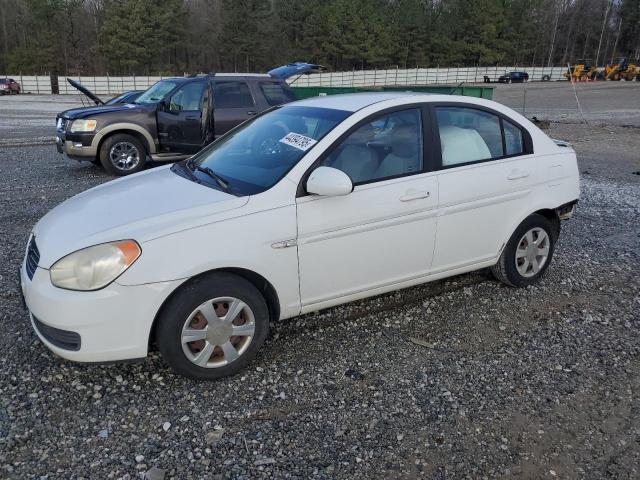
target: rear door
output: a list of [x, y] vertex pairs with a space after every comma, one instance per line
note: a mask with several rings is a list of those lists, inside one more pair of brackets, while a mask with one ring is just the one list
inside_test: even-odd
[[436, 134], [439, 139], [440, 170], [437, 176], [439, 187], [438, 228], [433, 264], [433, 273], [461, 268], [493, 259], [498, 255], [508, 231], [526, 209], [536, 181], [537, 172], [532, 153], [531, 139], [525, 130], [497, 112], [477, 106], [456, 103], [435, 105], [432, 114], [436, 121]]
[[232, 78], [216, 77], [214, 80], [214, 108], [215, 136], [218, 137], [258, 113], [258, 108], [250, 87], [247, 81], [239, 78]]
[[202, 111], [205, 98], [206, 79], [197, 79], [183, 84], [173, 91], [168, 99], [162, 104], [158, 104], [157, 117], [159, 139], [162, 151], [181, 153], [196, 153], [202, 146], [204, 141], [202, 123]]

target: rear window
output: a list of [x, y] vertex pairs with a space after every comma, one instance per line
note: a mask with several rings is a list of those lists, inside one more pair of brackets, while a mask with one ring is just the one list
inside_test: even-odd
[[260, 88], [266, 99], [267, 103], [271, 106], [276, 106], [296, 100], [290, 89], [284, 87], [281, 83], [271, 82], [260, 82]]
[[503, 127], [505, 142], [506, 151], [506, 155], [516, 155], [524, 153], [524, 141], [522, 131], [521, 129], [509, 122], [503, 119]]
[[247, 83], [242, 81], [225, 81], [223, 82], [216, 82], [214, 85], [214, 102], [217, 108], [235, 108], [250, 107], [254, 106], [254, 101]]
[[442, 162], [443, 167], [466, 164], [475, 162], [525, 154], [526, 152], [523, 130], [516, 125], [492, 113], [469, 107], [450, 107], [435, 107], [441, 146]]

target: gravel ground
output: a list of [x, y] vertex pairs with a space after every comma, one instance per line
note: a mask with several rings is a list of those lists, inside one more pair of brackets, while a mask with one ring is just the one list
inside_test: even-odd
[[493, 99], [513, 108], [529, 117], [535, 116], [542, 119], [565, 123], [579, 123], [584, 120], [577, 107], [576, 96], [577, 95], [585, 120], [591, 124], [600, 125], [633, 126], [640, 127], [640, 82], [583, 82], [575, 84], [575, 92], [570, 82], [534, 82], [523, 84], [497, 85]]
[[[550, 135], [571, 140], [578, 151], [582, 176], [582, 196], [576, 216], [565, 224], [549, 273], [535, 288], [515, 289], [501, 285], [482, 271], [276, 323], [262, 352], [243, 374], [213, 383], [197, 383], [173, 375], [155, 353], [145, 363], [102, 366], [73, 364], [52, 356], [31, 330], [19, 296], [16, 275], [31, 226], [50, 208], [72, 195], [110, 179], [96, 166], [71, 162], [54, 153], [54, 146], [0, 147], [0, 302], [0, 478], [196, 478], [534, 478], [640, 478], [640, 320], [639, 313], [640, 175], [640, 136], [637, 128], [552, 123]], [[29, 123], [15, 138], [37, 137], [44, 131]]]

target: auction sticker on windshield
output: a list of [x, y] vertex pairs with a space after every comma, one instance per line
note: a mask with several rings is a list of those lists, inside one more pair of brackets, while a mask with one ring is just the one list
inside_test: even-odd
[[291, 132], [278, 141], [280, 142], [298, 149], [304, 151], [305, 151], [312, 147], [318, 141], [314, 139], [298, 133]]

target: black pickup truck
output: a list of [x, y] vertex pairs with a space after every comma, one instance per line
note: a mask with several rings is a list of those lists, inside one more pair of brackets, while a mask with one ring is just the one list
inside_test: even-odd
[[268, 74], [231, 74], [221, 73], [187, 77], [167, 78], [156, 83], [131, 103], [78, 108], [59, 113], [56, 120], [56, 143], [58, 151], [75, 160], [86, 160], [102, 164], [109, 173], [116, 175], [128, 175], [142, 170], [147, 161], [161, 162], [182, 160], [192, 155], [221, 135], [251, 117], [273, 106], [296, 100], [285, 79], [290, 76], [321, 71], [323, 66], [297, 62], [271, 70]]

